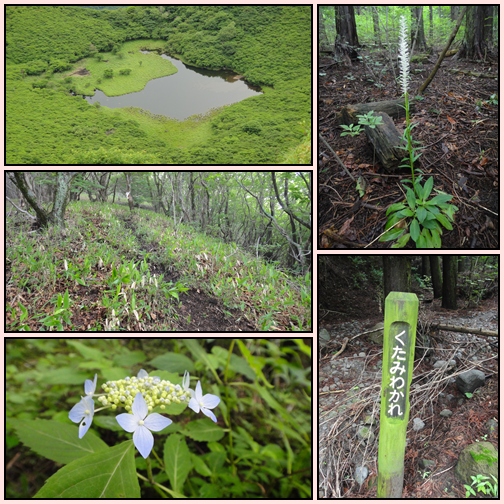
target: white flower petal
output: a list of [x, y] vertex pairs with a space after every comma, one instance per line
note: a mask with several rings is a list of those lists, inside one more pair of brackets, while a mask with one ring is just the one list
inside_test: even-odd
[[144, 422], [144, 426], [150, 430], [156, 432], [161, 430], [169, 426], [173, 421], [169, 419], [160, 414], [156, 413], [151, 413], [153, 414], [148, 415]]
[[202, 398], [202, 389], [200, 381], [198, 381], [196, 387], [194, 396], [198, 402], [200, 402]]
[[95, 374], [94, 381], [89, 380], [85, 380], [85, 386], [84, 384], [85, 394], [88, 395], [93, 395], [95, 391], [96, 387], [97, 379], [97, 374]]
[[182, 385], [184, 390], [188, 390], [190, 383], [190, 375], [188, 371], [185, 371], [184, 374]]
[[148, 373], [144, 370], [142, 369], [138, 372], [137, 377], [140, 378], [146, 378], [148, 377]]
[[198, 402], [195, 397], [192, 397], [189, 402], [188, 405], [194, 412], [199, 413], [200, 409], [199, 403]]
[[123, 413], [116, 416], [116, 420], [123, 429], [128, 432], [133, 432], [137, 429], [138, 425], [138, 420], [133, 414]]
[[133, 440], [134, 444], [144, 459], [148, 457], [152, 449], [154, 443], [154, 439], [152, 434], [146, 427], [142, 426], [138, 426], [133, 435]]
[[217, 419], [212, 411], [206, 408], [201, 408], [202, 413], [211, 419], [216, 423], [217, 423]]
[[132, 412], [139, 420], [143, 420], [148, 414], [148, 407], [141, 393], [139, 391], [136, 395], [132, 405]]
[[211, 394], [207, 394], [202, 398], [202, 403], [203, 407], [211, 409], [215, 408], [220, 403], [220, 399], [218, 396]]

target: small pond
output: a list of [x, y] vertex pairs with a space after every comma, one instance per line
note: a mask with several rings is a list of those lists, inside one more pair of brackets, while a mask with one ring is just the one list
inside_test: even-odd
[[259, 89], [248, 85], [235, 74], [229, 71], [214, 71], [187, 66], [179, 60], [175, 59], [164, 54], [160, 56], [167, 59], [178, 68], [178, 72], [172, 75], [150, 80], [142, 91], [108, 98], [101, 90], [96, 90], [94, 96], [84, 98], [91, 104], [98, 102], [103, 106], [112, 108], [131, 107], [138, 107], [156, 114], [167, 116], [179, 120], [183, 120], [195, 114], [203, 114], [212, 109], [238, 102], [246, 98], [260, 94]]

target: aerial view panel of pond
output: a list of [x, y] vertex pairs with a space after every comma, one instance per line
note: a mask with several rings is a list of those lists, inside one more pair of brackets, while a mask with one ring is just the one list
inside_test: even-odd
[[164, 115], [179, 120], [183, 120], [195, 114], [203, 114], [212, 109], [238, 102], [246, 98], [260, 94], [257, 88], [253, 88], [249, 86], [235, 74], [229, 71], [214, 71], [187, 66], [179, 60], [170, 57], [166, 55], [160, 55], [175, 65], [178, 70], [177, 74], [150, 80], [142, 91], [111, 97], [106, 96], [102, 91], [96, 89], [94, 97], [85, 97], [90, 104], [98, 102], [103, 106], [112, 108], [129, 107], [138, 107], [149, 111], [155, 114]]

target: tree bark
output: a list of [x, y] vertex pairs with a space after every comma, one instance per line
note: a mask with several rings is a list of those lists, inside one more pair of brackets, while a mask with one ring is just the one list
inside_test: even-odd
[[434, 299], [439, 299], [442, 295], [442, 282], [441, 269], [440, 265], [439, 256], [435, 255], [429, 255], [430, 262], [431, 276], [433, 288]]
[[443, 265], [443, 286], [442, 307], [449, 309], [457, 309], [457, 256], [449, 255], [442, 255]]

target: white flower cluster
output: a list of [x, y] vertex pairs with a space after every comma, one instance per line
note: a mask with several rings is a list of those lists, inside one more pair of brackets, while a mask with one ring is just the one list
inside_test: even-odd
[[401, 16], [400, 21], [400, 28], [399, 49], [400, 71], [400, 79], [403, 93], [405, 96], [408, 92], [409, 68], [409, 60], [408, 49], [407, 34], [406, 21], [404, 16]]
[[145, 371], [141, 370], [136, 377], [127, 377], [123, 379], [115, 381], [107, 381], [102, 387], [106, 394], [98, 397], [97, 400], [104, 406], [110, 406], [114, 411], [119, 406], [124, 407], [127, 411], [131, 412], [133, 402], [137, 394], [141, 393], [150, 412], [156, 406], [160, 406], [161, 409], [165, 409], [165, 406], [174, 403], [190, 402], [191, 396], [188, 388], [173, 384], [167, 380], [162, 380], [158, 377], [154, 376], [149, 376]]

